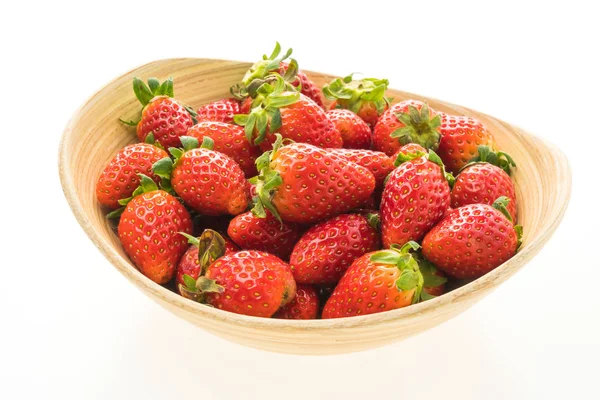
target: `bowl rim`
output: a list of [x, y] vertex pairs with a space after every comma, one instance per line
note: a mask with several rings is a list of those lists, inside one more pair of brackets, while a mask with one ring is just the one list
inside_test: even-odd
[[[561, 158], [563, 162], [555, 164], [557, 169], [562, 169], [566, 180], [562, 185], [567, 189], [560, 192], [554, 200], [554, 204], [564, 204], [547, 224], [547, 229], [539, 234], [524, 246], [510, 259], [485, 275], [464, 285], [431, 300], [395, 310], [366, 315], [333, 319], [293, 320], [248, 316], [217, 309], [185, 298], [145, 277], [134, 265], [120, 256], [109, 242], [104, 239], [94, 228], [80, 202], [73, 181], [73, 172], [70, 166], [70, 155], [67, 150], [73, 129], [82, 111], [101, 95], [103, 90], [112, 84], [129, 76], [136, 71], [160, 63], [194, 61], [199, 63], [206, 62], [220, 62], [250, 64], [242, 61], [196, 58], [166, 58], [145, 63], [118, 76], [111, 80], [86, 99], [67, 122], [59, 144], [58, 163], [61, 186], [67, 201], [76, 219], [86, 234], [107, 260], [140, 290], [145, 290], [164, 300], [171, 305], [198, 315], [231, 323], [259, 328], [275, 327], [299, 329], [308, 331], [358, 327], [408, 318], [432, 311], [475, 296], [483, 289], [489, 286], [493, 288], [503, 282], [502, 276], [508, 278], [522, 266], [518, 259], [528, 258], [531, 252], [534, 256], [554, 233], [564, 216], [570, 200], [572, 187], [572, 173], [567, 157], [553, 144], [513, 125], [486, 114], [448, 102], [403, 91], [407, 95], [459, 107], [470, 112], [475, 112], [515, 128], [515, 133], [521, 137], [525, 134], [531, 136], [544, 143], [555, 156]], [[309, 75], [318, 73], [305, 70]]]

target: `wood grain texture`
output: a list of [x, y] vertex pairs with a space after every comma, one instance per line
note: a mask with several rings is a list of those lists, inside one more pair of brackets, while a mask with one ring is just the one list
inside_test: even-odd
[[[250, 64], [241, 62], [199, 59], [169, 59], [150, 63], [135, 69], [111, 82], [90, 98], [75, 114], [65, 129], [60, 146], [59, 167], [63, 191], [77, 219], [88, 236], [111, 263], [136, 287], [167, 310], [223, 338], [257, 348], [278, 352], [308, 354], [325, 354], [349, 352], [385, 345], [428, 329], [461, 313], [518, 271], [543, 247], [560, 223], [568, 204], [571, 190], [571, 174], [567, 159], [555, 146], [512, 125], [487, 115], [462, 107], [437, 100], [395, 90], [387, 92], [397, 101], [412, 98], [427, 101], [432, 108], [452, 114], [472, 116], [481, 120], [493, 133], [500, 147], [512, 155], [518, 166], [513, 176], [517, 190], [519, 223], [524, 226], [523, 246], [515, 257], [483, 277], [438, 298], [403, 309], [372, 315], [334, 320], [295, 321], [248, 317], [222, 311], [189, 301], [145, 278], [129, 261], [104, 216], [106, 212], [96, 201], [94, 189], [97, 178], [106, 164], [120, 148], [137, 140], [134, 130], [118, 122], [119, 117], [134, 118], [141, 108], [133, 94], [131, 84], [134, 75], [144, 79], [154, 76], [162, 80], [170, 76], [174, 77], [176, 97], [195, 108], [205, 103], [227, 97], [229, 87], [240, 80]], [[309, 76], [319, 85], [332, 80], [332, 76], [308, 72]]]

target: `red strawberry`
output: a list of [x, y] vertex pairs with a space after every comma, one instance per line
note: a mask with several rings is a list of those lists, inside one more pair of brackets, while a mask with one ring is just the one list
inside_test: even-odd
[[424, 281], [417, 262], [410, 253], [411, 249], [417, 250], [420, 245], [411, 241], [400, 248], [396, 247], [391, 249], [368, 253], [355, 260], [341, 279], [325, 305], [322, 314], [323, 319], [347, 317], [371, 314], [405, 307], [420, 300]]
[[240, 113], [240, 105], [238, 101], [234, 99], [225, 99], [213, 102], [212, 102], [198, 108], [196, 118], [198, 122], [205, 121], [221, 122], [225, 123], [232, 124], [234, 115]]
[[285, 260], [289, 259], [290, 254], [295, 244], [301, 236], [301, 232], [300, 227], [293, 223], [280, 222], [268, 211], [265, 218], [260, 218], [256, 216], [251, 212], [247, 212], [237, 216], [229, 223], [228, 234], [235, 243], [243, 249], [249, 249], [269, 252]]
[[279, 309], [273, 317], [275, 318], [288, 319], [297, 319], [301, 320], [312, 319], [316, 319], [319, 311], [319, 297], [315, 287], [308, 285], [298, 285], [297, 287], [296, 294], [292, 301], [285, 306]]
[[121, 216], [118, 226], [118, 235], [126, 253], [142, 273], [156, 283], [163, 284], [171, 280], [175, 272], [178, 262], [187, 249], [187, 242], [185, 238], [177, 234], [179, 232], [192, 233], [192, 223], [189, 214], [185, 208], [177, 199], [166, 192], [158, 189], [154, 181], [145, 175], [141, 175], [141, 186], [143, 193], [137, 195], [128, 203]]
[[212, 150], [213, 140], [205, 136], [202, 147], [198, 148], [198, 139], [184, 135], [181, 139], [185, 150], [173, 148], [169, 149], [176, 159], [174, 163], [168, 158], [158, 161], [153, 167], [153, 171], [160, 176], [171, 181], [172, 188], [187, 205], [200, 214], [214, 216], [227, 214], [236, 215], [246, 210], [249, 202], [249, 187], [242, 170], [232, 159], [222, 153]]
[[[203, 254], [205, 258], [202, 263], [203, 265], [207, 266], [214, 260], [207, 258], [211, 255], [204, 250], [207, 245], [213, 240], [218, 240], [223, 239], [223, 243], [217, 243], [224, 248], [224, 255], [232, 254], [240, 250], [229, 238], [216, 234], [214, 230], [206, 229], [198, 238], [188, 235], [183, 235], [187, 238], [190, 245], [178, 264], [176, 275], [176, 284], [180, 293], [185, 286], [184, 275], [188, 275], [195, 280], [201, 275], [201, 262], [198, 254]], [[221, 256], [218, 252], [216, 259]], [[201, 246], [203, 250], [199, 250]]]
[[120, 120], [129, 125], [136, 126], [138, 139], [152, 144], [156, 141], [164, 148], [181, 146], [179, 137], [185, 135], [187, 131], [195, 122], [195, 112], [190, 108], [173, 99], [173, 82], [171, 78], [160, 84], [156, 78], [150, 78], [147, 85], [139, 79], [134, 77], [133, 82], [134, 93], [143, 107], [141, 117], [137, 122]]
[[247, 141], [243, 128], [239, 126], [221, 122], [212, 122], [207, 121], [200, 122], [189, 129], [187, 135], [196, 138], [200, 143], [205, 136], [211, 138], [214, 142], [214, 150], [223, 153], [235, 161], [241, 168], [244, 172], [246, 177], [252, 177], [257, 175], [255, 160], [261, 153], [260, 149]]
[[160, 183], [160, 177], [152, 173], [152, 164], [168, 155], [165, 151], [153, 145], [142, 143], [128, 145], [120, 150], [111, 160], [105, 168], [99, 178], [96, 185], [96, 195], [99, 202], [104, 205], [112, 209], [120, 208], [118, 200], [130, 197], [138, 186], [140, 182], [140, 178], [138, 174], [144, 174], [152, 178], [156, 183]]
[[[451, 207], [456, 208], [466, 205], [479, 203], [491, 205], [498, 197], [505, 196], [510, 200], [507, 207], [513, 221], [516, 221], [517, 207], [515, 188], [513, 183], [508, 173], [510, 170], [510, 166], [515, 166], [514, 162], [508, 154], [501, 152], [499, 157], [496, 153], [491, 153], [489, 147], [485, 146], [479, 146], [479, 159], [486, 161], [479, 161], [468, 164], [461, 171], [457, 176], [454, 186], [451, 192]], [[498, 166], [491, 163], [500, 163], [506, 170]]]
[[343, 143], [343, 147], [349, 149], [369, 149], [371, 146], [371, 138], [372, 134], [371, 129], [363, 120], [351, 111], [342, 109], [333, 109], [326, 113], [330, 121], [332, 121], [335, 127], [342, 137]]
[[257, 200], [253, 210], [259, 217], [266, 217], [265, 208], [284, 221], [302, 223], [313, 223], [348, 211], [365, 203], [375, 188], [375, 177], [365, 168], [329, 153], [325, 150], [303, 143], [293, 143], [282, 147], [282, 136], [277, 134], [278, 138], [272, 151], [267, 152], [257, 159], [259, 174], [257, 181]]
[[395, 158], [390, 158], [384, 153], [370, 150], [354, 149], [327, 149], [328, 153], [337, 155], [349, 161], [368, 169], [374, 176], [376, 180], [376, 184], [377, 188], [382, 188], [384, 180], [395, 167], [394, 162]]
[[385, 247], [389, 247], [393, 244], [402, 245], [411, 240], [420, 241], [423, 237], [443, 216], [450, 203], [450, 190], [441, 159], [431, 150], [428, 156], [423, 153], [400, 153], [397, 161], [402, 163], [390, 174], [384, 189], [381, 202], [382, 240]]
[[379, 218], [375, 213], [365, 216], [354, 214], [342, 214], [314, 226], [305, 233], [296, 244], [290, 258], [290, 263], [296, 282], [307, 284], [336, 284], [355, 259], [366, 253], [380, 248], [380, 239], [378, 229]]
[[492, 206], [485, 204], [471, 204], [454, 210], [432, 229], [428, 232], [423, 241], [423, 255], [446, 274], [455, 278], [478, 278], [502, 264], [514, 255], [519, 245], [521, 228], [514, 226], [506, 207], [509, 200], [505, 197], [500, 197]]
[[393, 105], [381, 116], [374, 129], [373, 134], [373, 146], [375, 150], [381, 151], [390, 156], [397, 152], [403, 145], [410, 143], [415, 143], [427, 149], [437, 150], [440, 139], [440, 118], [435, 111], [430, 108], [427, 104], [416, 100], [407, 100]]
[[478, 146], [485, 145], [494, 149], [496, 146], [495, 141], [492, 135], [483, 125], [480, 121], [469, 117], [459, 116], [453, 116], [441, 113], [441, 124], [440, 128], [441, 138], [438, 151], [440, 157], [449, 171], [456, 173], [478, 154]]
[[389, 108], [389, 100], [385, 95], [389, 82], [385, 79], [366, 78], [359, 80], [353, 80], [352, 74], [343, 78], [336, 78], [330, 84], [323, 86], [323, 94], [329, 99], [334, 101], [329, 108], [332, 110], [338, 108], [346, 109], [351, 111], [357, 115], [371, 128], [373, 128], [382, 114]]

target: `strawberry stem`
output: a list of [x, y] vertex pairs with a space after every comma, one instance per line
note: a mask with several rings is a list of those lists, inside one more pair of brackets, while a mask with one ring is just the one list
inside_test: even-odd
[[339, 78], [335, 79], [323, 87], [322, 91], [325, 97], [331, 100], [335, 100], [340, 108], [345, 108], [357, 114], [365, 102], [373, 103], [378, 113], [381, 114], [389, 104], [389, 99], [384, 95], [390, 82], [386, 79], [366, 78], [359, 80], [353, 80], [353, 73], [343, 78]]
[[416, 143], [427, 149], [437, 150], [441, 136], [439, 130], [441, 123], [439, 114], [430, 119], [430, 110], [428, 105], [424, 103], [420, 111], [412, 105], [408, 105], [408, 112], [395, 114], [398, 119], [404, 126], [399, 128], [392, 132], [390, 136], [398, 139], [401, 144]]

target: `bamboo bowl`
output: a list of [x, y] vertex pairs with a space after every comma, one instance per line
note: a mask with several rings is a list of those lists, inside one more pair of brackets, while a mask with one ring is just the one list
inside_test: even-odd
[[[169, 59], [150, 63], [135, 69], [111, 82], [90, 98], [75, 114], [65, 129], [60, 145], [59, 166], [63, 190], [75, 216], [86, 233], [108, 260], [135, 286], [162, 307], [220, 337], [252, 347], [277, 352], [304, 354], [326, 354], [350, 352], [381, 346], [407, 337], [430, 328], [457, 315], [488, 294], [523, 267], [547, 242], [559, 224], [567, 207], [571, 190], [571, 174], [567, 159], [556, 147], [516, 127], [492, 117], [460, 106], [395, 90], [388, 90], [396, 101], [412, 98], [426, 101], [436, 110], [478, 118], [492, 131], [500, 147], [512, 155], [518, 166], [513, 176], [518, 200], [519, 221], [524, 227], [523, 246], [513, 258], [483, 277], [435, 299], [405, 308], [378, 314], [332, 320], [295, 321], [258, 318], [234, 314], [192, 302], [147, 279], [136, 269], [122, 250], [117, 236], [111, 229], [95, 197], [95, 183], [104, 166], [120, 148], [136, 141], [136, 136], [132, 130], [118, 121], [118, 117], [134, 115], [140, 107], [132, 91], [131, 84], [133, 75], [145, 79], [154, 76], [162, 80], [170, 76], [174, 77], [176, 97], [193, 107], [226, 97], [230, 86], [239, 81], [251, 64], [241, 62], [199, 59]], [[319, 86], [331, 80], [332, 76], [307, 72]]]

